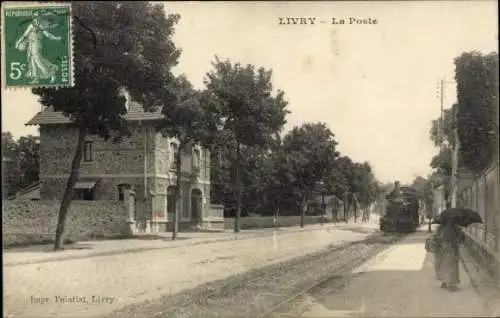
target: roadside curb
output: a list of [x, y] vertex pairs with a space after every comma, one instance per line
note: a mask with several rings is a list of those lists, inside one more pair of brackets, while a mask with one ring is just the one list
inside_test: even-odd
[[[264, 237], [276, 235], [283, 235], [308, 231], [316, 231], [326, 229], [336, 228], [336, 226], [331, 226], [331, 224], [325, 224], [325, 226], [320, 226], [312, 228], [307, 228], [292, 230], [279, 230], [283, 228], [275, 228], [275, 231], [269, 229], [264, 232], [247, 234], [240, 237], [236, 236], [216, 239], [216, 238], [203, 240], [179, 245], [156, 247], [144, 247], [124, 249], [120, 249], [102, 252], [92, 253], [84, 255], [74, 255], [54, 256], [45, 259], [7, 263], [2, 264], [5, 267], [10, 267], [35, 264], [79, 259], [118, 255], [122, 254], [146, 252], [150, 251], [180, 248], [187, 246], [194, 246], [198, 245], [243, 240], [258, 237]], [[343, 227], [338, 227], [340, 229]]]
[[[29, 261], [25, 261], [9, 263], [4, 263], [4, 267], [10, 267], [24, 265], [43, 263], [58, 261], [72, 260], [97, 257], [106, 256], [110, 256], [131, 253], [136, 253], [152, 251], [157, 250], [162, 250], [180, 248], [187, 246], [193, 246], [205, 244], [215, 243], [240, 240], [256, 237], [258, 235], [249, 235], [244, 237], [235, 237], [216, 239], [210, 239], [188, 243], [180, 245], [171, 246], [153, 247], [146, 247], [123, 249], [119, 249], [111, 251], [103, 252], [92, 253], [85, 255], [76, 255], [56, 256], [45, 259], [39, 260]], [[265, 234], [260, 236], [263, 237], [269, 236], [273, 234]], [[286, 233], [280, 233], [281, 235]]]
[[472, 256], [462, 247], [460, 247], [460, 252], [459, 254], [460, 260], [466, 272], [470, 279], [471, 283], [476, 291], [483, 300], [492, 317], [500, 317], [500, 289], [495, 285], [484, 271], [484, 270], [479, 267], [472, 258]]

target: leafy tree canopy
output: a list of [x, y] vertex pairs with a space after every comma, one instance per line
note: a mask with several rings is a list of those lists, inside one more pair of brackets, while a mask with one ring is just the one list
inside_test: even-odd
[[283, 155], [281, 159], [282, 167], [282, 175], [291, 188], [291, 194], [299, 201], [304, 199], [310, 200], [317, 182], [324, 180], [325, 177], [329, 175], [333, 167], [332, 163], [337, 158], [339, 154], [336, 150], [337, 143], [334, 138], [334, 134], [327, 127], [324, 123], [318, 123], [314, 124], [305, 124], [299, 127], [295, 127], [283, 138]]
[[455, 59], [455, 77], [457, 84], [458, 111], [457, 118], [458, 132], [460, 140], [460, 155], [462, 156], [464, 165], [471, 170], [477, 173], [485, 169], [490, 164], [493, 157], [494, 151], [497, 151], [497, 145], [494, 140], [498, 134], [498, 128], [495, 123], [496, 116], [495, 109], [498, 105], [498, 55], [496, 52], [485, 55], [478, 52], [468, 52], [463, 54]]
[[224, 129], [232, 132], [236, 141], [240, 144], [250, 146], [268, 146], [275, 134], [280, 131], [286, 122], [285, 117], [289, 113], [286, 109], [287, 103], [284, 98], [284, 92], [279, 90], [273, 97], [272, 71], [250, 65], [243, 66], [239, 63], [234, 64], [227, 60], [222, 61], [217, 56], [213, 64], [214, 70], [206, 74], [205, 84], [207, 88], [215, 97], [219, 106], [218, 110]]
[[39, 180], [39, 137], [30, 135], [21, 137], [17, 140], [15, 140], [10, 132], [2, 132], [2, 153], [4, 178], [3, 179], [4, 196], [11, 196], [21, 189], [31, 185], [35, 182]]
[[[433, 140], [434, 145], [439, 147], [443, 143], [447, 147], [451, 147], [454, 143], [454, 139], [453, 124], [454, 122], [453, 113], [457, 107], [456, 103], [451, 108], [443, 110], [443, 122], [441, 122], [441, 116], [431, 121], [430, 138], [432, 142]], [[440, 130], [442, 134], [440, 136]]]
[[[33, 89], [33, 93], [40, 96], [40, 100], [43, 105], [52, 106], [55, 111], [61, 111], [76, 123], [78, 127], [92, 134], [97, 134], [108, 139], [114, 131], [125, 135], [128, 131], [124, 118], [125, 112], [125, 98], [121, 94], [121, 89], [126, 88], [132, 98], [149, 109], [162, 106], [158, 98], [160, 91], [165, 98], [164, 84], [172, 78], [170, 67], [176, 65], [180, 52], [171, 40], [175, 25], [179, 19], [178, 15], [165, 15], [163, 5], [152, 5], [148, 2], [75, 2], [71, 8], [75, 17], [74, 42], [75, 87], [62, 89], [46, 88]], [[175, 95], [169, 94], [172, 99]]]

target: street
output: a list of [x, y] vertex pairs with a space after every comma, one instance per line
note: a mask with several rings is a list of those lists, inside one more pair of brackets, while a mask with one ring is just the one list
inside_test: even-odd
[[384, 235], [377, 230], [375, 223], [338, 226], [327, 225], [307, 231], [291, 232], [260, 237], [250, 237], [235, 241], [212, 242], [168, 249], [74, 259], [58, 260], [5, 267], [4, 313], [6, 317], [40, 317], [53, 316], [76, 317], [211, 317], [252, 316], [257, 313], [269, 317], [285, 317], [412, 316], [488, 316], [488, 310], [472, 286], [465, 272], [461, 269], [461, 288], [455, 294], [442, 290], [434, 279], [432, 255], [427, 254], [423, 246], [427, 233], [422, 230], [408, 236]]
[[[325, 225], [323, 229], [293, 232], [260, 237], [250, 237], [246, 239], [185, 246], [176, 248], [73, 259], [67, 259], [4, 267], [4, 316], [9, 317], [45, 317], [49, 316], [82, 317], [101, 316], [124, 307], [155, 299], [167, 295], [171, 295], [204, 283], [226, 278], [262, 266], [281, 262], [307, 254], [317, 252], [329, 246], [360, 240], [366, 237], [377, 227], [372, 225], [370, 231], [365, 227], [337, 229], [333, 226]], [[55, 302], [56, 295], [62, 298], [66, 302]], [[25, 261], [27, 252], [21, 257]], [[92, 302], [92, 299], [106, 300]]]

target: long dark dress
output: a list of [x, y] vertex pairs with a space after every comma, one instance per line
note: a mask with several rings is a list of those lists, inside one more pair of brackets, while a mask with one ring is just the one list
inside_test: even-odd
[[451, 222], [447, 222], [439, 227], [437, 231], [437, 238], [441, 243], [441, 247], [439, 252], [435, 256], [436, 276], [445, 284], [452, 285], [456, 285], [460, 283], [459, 272], [459, 244], [461, 244], [463, 240], [463, 234], [459, 228]]

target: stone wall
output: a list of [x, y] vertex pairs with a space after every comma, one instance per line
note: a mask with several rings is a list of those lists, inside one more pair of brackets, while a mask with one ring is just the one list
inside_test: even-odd
[[[38, 201], [22, 200], [3, 201], [2, 227], [5, 247], [28, 244], [47, 243], [53, 241], [57, 222], [57, 217], [60, 203], [56, 201], [42, 200]], [[129, 213], [124, 203], [120, 201], [72, 201], [66, 224], [65, 238], [75, 241], [83, 241], [101, 237], [125, 236], [132, 234], [127, 223]]]
[[205, 206], [204, 214], [204, 218], [208, 220], [209, 219], [223, 219], [224, 217], [224, 207], [223, 205], [213, 204], [208, 204], [208, 202]]
[[50, 199], [54, 200], [61, 199], [67, 182], [67, 178], [57, 178], [43, 179], [43, 177], [40, 181], [40, 199]]
[[[86, 140], [94, 142], [93, 146], [94, 152], [94, 161], [89, 163], [82, 162], [81, 169], [81, 174], [119, 174], [121, 173], [132, 174], [144, 173], [144, 127], [133, 125], [131, 128], [132, 134], [130, 138], [125, 138], [119, 143], [114, 143], [110, 140], [107, 141], [94, 135], [87, 136]], [[40, 131], [40, 173], [42, 177], [45, 175], [64, 175], [69, 174], [72, 160], [77, 142], [77, 130], [64, 125], [42, 125]]]
[[[133, 185], [138, 194], [142, 194], [144, 179], [139, 177], [144, 174], [144, 127], [137, 125], [131, 125], [132, 136], [125, 138], [119, 143], [114, 143], [110, 140], [106, 141], [94, 135], [87, 136], [86, 141], [93, 141], [94, 158], [93, 162], [82, 162], [80, 169], [80, 180], [100, 180], [96, 186], [96, 200], [116, 200], [118, 196], [118, 184], [125, 183]], [[77, 139], [77, 129], [64, 125], [42, 125], [40, 129], [40, 171], [41, 189], [40, 194], [42, 199], [60, 199], [64, 190], [70, 171], [71, 161], [74, 155]]]
[[121, 184], [128, 184], [133, 188], [135, 192], [138, 197], [143, 197], [144, 178], [138, 177], [108, 177], [106, 178], [100, 178], [96, 184], [96, 200], [108, 200], [113, 201], [119, 199], [119, 191], [118, 186]]
[[466, 241], [465, 245], [477, 263], [487, 270], [500, 283], [500, 188], [500, 164], [496, 162], [475, 178], [472, 182], [468, 182], [468, 186], [463, 187], [457, 195], [457, 206], [471, 209], [477, 211], [481, 216], [484, 223], [479, 223], [471, 224], [463, 230], [466, 235]]
[[[240, 228], [243, 229], [264, 228], [279, 227], [283, 227], [300, 226], [300, 216], [281, 216], [276, 219], [276, 225], [274, 225], [274, 217], [244, 217], [240, 218]], [[321, 216], [305, 216], [304, 220], [304, 224], [317, 224], [321, 222]], [[225, 218], [225, 229], [234, 229], [234, 218]], [[331, 219], [324, 217], [325, 224], [327, 222], [331, 222]]]

